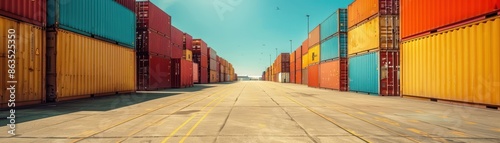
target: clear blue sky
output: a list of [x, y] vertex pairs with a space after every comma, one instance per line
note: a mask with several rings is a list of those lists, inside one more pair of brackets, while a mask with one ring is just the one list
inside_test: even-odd
[[172, 16], [172, 24], [183, 31], [189, 33], [194, 37], [204, 39], [210, 47], [214, 48], [220, 56], [232, 63], [238, 75], [249, 75], [259, 76], [270, 64], [270, 53], [273, 63], [276, 56], [276, 47], [279, 53], [285, 52], [290, 53], [290, 44], [289, 40], [293, 40], [292, 45], [294, 51], [307, 37], [307, 20], [306, 15], [310, 14], [310, 31], [322, 22], [338, 8], [346, 8], [353, 0], [151, 0], [158, 6]]

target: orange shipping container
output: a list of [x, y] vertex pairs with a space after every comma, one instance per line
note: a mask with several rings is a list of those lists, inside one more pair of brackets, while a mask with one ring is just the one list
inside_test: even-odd
[[[348, 28], [349, 28], [363, 22], [365, 20], [373, 16], [378, 14], [381, 15], [398, 15], [399, 13], [399, 1], [401, 0], [356, 0], [348, 6]], [[427, 10], [427, 8], [423, 8], [423, 9]], [[420, 8], [422, 9], [422, 7], [418, 7]]]
[[[8, 76], [8, 64], [9, 56], [13, 53], [8, 52], [8, 46], [13, 45], [8, 42], [8, 36], [15, 36], [15, 38], [13, 37], [15, 49], [15, 76], [14, 80], [18, 82], [14, 84], [16, 88], [15, 101], [15, 106], [18, 107], [25, 105], [42, 103], [45, 99], [44, 83], [45, 67], [44, 69], [45, 49], [45, 33], [41, 27], [21, 22], [16, 21], [2, 17], [0, 17], [0, 36], [3, 42], [0, 46], [0, 62], [2, 63], [0, 69], [1, 76], [0, 77], [0, 86], [2, 89], [0, 92], [0, 108], [4, 108], [8, 107], [8, 101], [10, 98], [10, 93], [8, 89], [12, 84], [6, 82], [11, 80]], [[9, 35], [9, 31], [15, 34]]]
[[210, 70], [209, 75], [210, 73], [210, 81], [208, 82], [212, 83], [216, 83], [220, 81], [218, 79], [219, 77], [216, 71]]
[[312, 48], [310, 47], [317, 45], [315, 44], [319, 44], [320, 40], [320, 25], [317, 26], [317, 27], [312, 30], [309, 34], [308, 43], [308, 45], [309, 43], [308, 48]]
[[296, 70], [295, 75], [295, 83], [298, 84], [302, 84], [302, 71], [303, 70], [300, 69]]
[[500, 9], [500, 0], [459, 0], [461, 1], [453, 0], [401, 0], [401, 35], [402, 39], [409, 38], [412, 36], [423, 33], [428, 33], [431, 31], [436, 30], [445, 26], [473, 18], [484, 18], [485, 15], [498, 12]]
[[95, 95], [114, 94], [120, 92], [131, 92], [135, 91], [136, 71], [136, 56], [134, 50], [114, 44], [81, 35], [60, 29], [51, 29], [47, 34], [47, 93], [47, 100], [57, 101], [88, 97]]
[[310, 65], [308, 68], [308, 86], [311, 87], [319, 87], [319, 64], [314, 64], [316, 65]]
[[320, 64], [320, 76], [321, 74], [320, 83], [320, 87], [322, 88], [333, 89], [343, 91], [347, 91], [348, 87], [348, 78], [347, 73], [348, 75], [347, 59], [345, 58], [341, 58], [343, 59], [332, 61], [324, 62]]
[[302, 43], [301, 48], [301, 53], [302, 55], [308, 52], [309, 46], [309, 40], [307, 39]]

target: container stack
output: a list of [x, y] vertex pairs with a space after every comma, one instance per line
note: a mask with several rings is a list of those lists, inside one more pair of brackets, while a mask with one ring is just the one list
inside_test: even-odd
[[[83, 2], [75, 1], [62, 1], [49, 0], [47, 6], [47, 11], [48, 19], [47, 23], [46, 78], [47, 101], [59, 101], [125, 92], [132, 92], [136, 90], [135, 85], [135, 72], [135, 42], [136, 18], [134, 12], [113, 1], [89, 0]], [[99, 15], [92, 15], [92, 13], [99, 13]], [[87, 9], [80, 8], [85, 6]]]
[[[0, 97], [5, 97], [0, 100], [0, 108], [8, 108], [10, 91], [5, 89], [11, 86], [9, 85], [15, 85], [16, 89], [16, 95], [15, 102], [17, 107], [25, 105], [39, 104], [45, 101], [45, 83], [44, 79], [45, 75], [45, 54], [46, 50], [45, 45], [45, 39], [46, 35], [45, 31], [46, 19], [46, 0], [39, 0], [35, 1], [27, 0], [5, 1], [0, 1], [0, 37], [4, 38], [0, 48], [3, 50], [0, 50], [0, 60], [1, 64], [0, 71], [1, 75], [0, 80], [0, 87], [4, 88], [0, 92]], [[8, 77], [8, 66], [15, 65], [14, 69], [16, 73], [13, 78]], [[13, 44], [16, 50], [15, 54], [8, 51]], [[8, 63], [8, 60], [15, 60], [15, 64]], [[16, 83], [9, 83], [6, 81], [19, 81]], [[15, 55], [15, 58], [7, 58], [12, 55]], [[8, 40], [13, 40], [13, 43]]]
[[[193, 76], [192, 61], [191, 56], [189, 51], [190, 51], [186, 44], [186, 36], [189, 41], [190, 36], [173, 26], [172, 25], [171, 30], [172, 51], [171, 54], [172, 60], [171, 64], [172, 88], [184, 88], [193, 86]], [[191, 39], [189, 43], [193, 43]]]
[[[451, 0], [432, 1], [432, 0], [411, 1], [401, 1], [401, 36], [402, 40], [401, 57], [401, 94], [405, 97], [419, 97], [438, 101], [485, 105], [488, 107], [500, 107], [500, 101], [500, 21], [499, 10], [500, 4], [500, 0], [480, 0], [472, 2], [458, 2]], [[431, 8], [421, 9], [430, 6]]]
[[135, 12], [136, 4], [136, 0], [115, 0], [116, 2], [122, 5], [128, 9], [134, 12]]
[[348, 68], [349, 84], [349, 90], [352, 91], [378, 95], [391, 96], [399, 95], [399, 15], [399, 0], [356, 0], [348, 6], [348, 52], [349, 64]]
[[302, 76], [302, 80], [301, 80], [303, 85], [308, 85], [308, 72], [309, 58], [308, 54], [309, 46], [309, 41], [307, 38], [303, 43], [301, 47], [301, 53], [302, 53], [301, 57], [302, 65], [301, 63], [302, 70], [301, 74]]
[[200, 75], [199, 74], [200, 70], [199, 72], [199, 64], [194, 62], [193, 63], [193, 69], [192, 67], [193, 71], [193, 83], [200, 83], [199, 78]]
[[283, 83], [289, 83], [290, 81], [290, 54], [288, 53], [281, 53], [275, 60], [273, 66], [274, 67], [273, 71], [274, 77], [273, 81]]
[[[172, 54], [171, 33], [171, 17], [151, 2], [149, 1], [136, 1], [137, 27], [137, 53], [136, 51], [137, 59], [137, 90], [155, 90], [171, 88], [171, 58]], [[117, 17], [115, 15], [109, 17]]]
[[320, 43], [320, 35], [321, 25], [318, 25], [317, 27], [312, 30], [309, 34], [308, 42], [309, 46], [308, 53], [308, 75], [308, 86], [311, 87], [319, 87], [319, 77], [320, 79], [319, 71], [320, 51], [321, 46]]
[[208, 48], [206, 43], [201, 39], [194, 39], [192, 43], [193, 47], [193, 61], [196, 63], [198, 63], [198, 79], [196, 83], [201, 84], [205, 84], [209, 83], [209, 79], [208, 52]]
[[295, 83], [298, 84], [302, 84], [302, 53], [301, 55], [302, 51], [300, 46], [294, 51], [295, 57], [294, 64], [295, 76], [290, 77], [295, 79]]
[[208, 50], [208, 56], [209, 58], [208, 62], [209, 68], [209, 83], [217, 83], [219, 82], [219, 78], [217, 66], [218, 66], [217, 58], [217, 54], [215, 50], [213, 48], [209, 47]]
[[290, 60], [289, 58], [290, 64], [289, 62], [290, 66], [290, 83], [296, 83], [295, 76], [296, 78], [295, 62], [295, 51], [291, 53], [290, 56]]
[[319, 75], [320, 75], [320, 88], [333, 89], [343, 91], [348, 91], [348, 71], [347, 67], [348, 63], [347, 56], [347, 9], [339, 9], [328, 17], [325, 21], [321, 23], [321, 30], [320, 35], [321, 43], [320, 58], [321, 62]]

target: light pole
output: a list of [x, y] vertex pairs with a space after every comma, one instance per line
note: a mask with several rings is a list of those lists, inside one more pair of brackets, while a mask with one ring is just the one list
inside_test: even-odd
[[[310, 15], [306, 15], [307, 19], [307, 35], [310, 35], [309, 34], [309, 19]], [[310, 36], [308, 36], [308, 37], [309, 37]]]

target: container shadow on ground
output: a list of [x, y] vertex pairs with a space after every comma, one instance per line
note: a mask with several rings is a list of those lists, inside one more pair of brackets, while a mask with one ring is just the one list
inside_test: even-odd
[[[153, 100], [172, 96], [179, 95], [175, 92], [190, 92], [201, 91], [201, 90], [214, 87], [209, 85], [195, 85], [194, 87], [179, 89], [172, 89], [157, 91], [162, 93], [136, 93], [120, 94], [107, 96], [97, 97], [54, 103], [44, 104], [28, 107], [21, 108], [17, 108], [15, 114], [16, 118], [16, 124], [52, 117], [62, 115], [74, 113], [84, 111], [95, 111], [99, 112], [110, 111], [116, 109], [134, 105]], [[2, 109], [0, 112], [0, 127], [6, 126], [8, 123], [7, 117], [9, 116], [9, 109]], [[92, 114], [88, 114], [89, 116]]]

